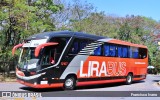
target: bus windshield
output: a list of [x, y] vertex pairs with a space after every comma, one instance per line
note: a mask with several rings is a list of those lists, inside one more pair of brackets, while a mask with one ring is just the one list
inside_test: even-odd
[[[30, 47], [32, 48], [27, 47], [23, 47], [25, 48], [22, 48], [21, 54], [19, 60], [19, 67], [21, 67], [23, 69], [31, 69], [36, 68], [36, 65], [38, 61], [38, 57], [36, 57], [34, 56], [35, 48], [36, 47]], [[32, 66], [29, 66], [30, 65]]]

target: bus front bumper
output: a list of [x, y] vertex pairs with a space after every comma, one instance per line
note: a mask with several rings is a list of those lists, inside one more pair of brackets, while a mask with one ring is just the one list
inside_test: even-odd
[[54, 88], [63, 87], [63, 83], [59, 83], [47, 84], [37, 84], [36, 82], [32, 83], [26, 82], [22, 80], [17, 79], [17, 83], [18, 82], [29, 87], [36, 88]]
[[17, 79], [17, 83], [18, 82], [29, 87], [36, 88], [50, 88], [63, 87], [63, 83], [48, 83], [45, 81], [40, 80], [42, 75], [46, 74], [44, 73], [42, 73], [31, 76], [25, 76], [23, 72], [19, 71], [20, 72], [16, 72]]

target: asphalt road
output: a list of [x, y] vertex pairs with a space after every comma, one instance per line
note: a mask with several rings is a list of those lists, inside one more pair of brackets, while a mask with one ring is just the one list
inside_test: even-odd
[[[119, 96], [115, 98], [115, 100], [120, 99], [126, 100], [130, 100], [134, 99], [131, 97], [127, 97], [123, 96], [121, 98], [121, 94], [125, 93], [126, 94], [131, 92], [134, 91], [134, 92], [139, 91], [145, 91], [146, 94], [149, 91], [159, 91], [160, 94], [160, 86], [159, 86], [156, 84], [159, 80], [160, 82], [160, 75], [147, 75], [147, 77], [146, 79], [141, 81], [135, 82], [134, 83], [130, 85], [126, 85], [123, 83], [106, 84], [93, 86], [82, 87], [78, 87], [76, 90], [72, 91], [64, 91], [60, 88], [56, 89], [44, 89], [38, 90], [40, 89], [35, 89], [28, 87], [27, 87], [16, 82], [4, 83], [0, 83], [0, 91], [15, 91], [32, 92], [36, 92], [44, 94], [42, 95], [47, 95], [53, 97], [54, 97], [57, 99], [60, 97], [65, 97], [69, 99], [73, 99], [74, 98], [78, 99], [80, 97], [87, 100], [89, 99], [85, 97], [90, 97], [90, 99], [95, 99], [95, 97], [99, 97], [99, 99], [104, 99], [109, 96], [110, 99], [114, 100], [114, 98], [112, 97]], [[149, 100], [153, 97], [142, 97], [145, 98], [147, 100]], [[160, 99], [160, 97], [154, 97], [154, 100], [157, 99], [157, 100]], [[42, 99], [40, 98], [39, 98], [40, 100]], [[117, 91], [119, 92], [114, 92]], [[50, 98], [46, 99], [47, 100]], [[73, 96], [75, 97], [72, 97]], [[73, 98], [70, 98], [71, 97]]]

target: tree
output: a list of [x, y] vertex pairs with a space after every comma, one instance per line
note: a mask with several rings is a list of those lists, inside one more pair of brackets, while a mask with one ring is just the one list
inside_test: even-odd
[[120, 28], [118, 34], [118, 38], [122, 40], [128, 41], [134, 43], [146, 45], [148, 47], [149, 61], [149, 65], [154, 65], [152, 66], [160, 67], [159, 65], [160, 65], [159, 61], [156, 60], [158, 60], [159, 52], [157, 43], [155, 39], [156, 34], [159, 32], [159, 23], [158, 23], [154, 20], [150, 18], [138, 16], [127, 16], [123, 23], [120, 26]]
[[25, 38], [33, 34], [46, 31], [51, 31], [55, 30], [55, 24], [53, 23], [54, 19], [53, 19], [52, 15], [63, 8], [63, 6], [61, 5], [55, 5], [53, 1], [54, 0], [1, 0], [0, 5], [0, 37], [1, 41], [0, 46], [0, 62], [8, 61], [12, 61], [11, 52], [12, 47], [17, 44], [22, 42]]
[[76, 31], [73, 25], [73, 23], [77, 22], [75, 23], [79, 24], [77, 25], [81, 27], [82, 25], [80, 21], [90, 16], [91, 13], [94, 12], [95, 9], [93, 5], [85, 1], [86, 2], [82, 2], [79, 0], [72, 0], [72, 3], [68, 2], [70, 3], [66, 3], [65, 1], [62, 2], [61, 0], [57, 0], [56, 3], [59, 4], [63, 4], [64, 6], [64, 8], [53, 16], [55, 19], [56, 25], [57, 30], [71, 30]]
[[149, 32], [147, 32], [144, 28], [144, 21], [142, 17], [138, 16], [131, 15], [133, 16], [126, 16], [126, 17], [122, 23], [121, 22], [120, 28], [118, 32], [118, 37], [119, 39], [128, 41], [134, 43], [144, 44], [144, 36], [149, 34]]

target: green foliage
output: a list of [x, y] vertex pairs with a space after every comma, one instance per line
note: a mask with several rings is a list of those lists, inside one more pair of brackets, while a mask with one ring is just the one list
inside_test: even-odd
[[53, 22], [54, 19], [51, 16], [63, 8], [63, 6], [61, 5], [55, 5], [53, 1], [54, 0], [2, 0], [4, 1], [0, 2], [0, 41], [1, 39], [0, 48], [0, 62], [3, 61], [12, 61], [14, 57], [12, 57], [11, 52], [12, 49], [14, 45], [21, 43], [24, 39], [33, 34], [46, 31], [51, 31], [55, 30], [55, 25]]
[[149, 59], [149, 65], [154, 65], [152, 66], [160, 67], [159, 65], [160, 65], [158, 58], [159, 58], [159, 51], [157, 47], [158, 47], [158, 46], [155, 40], [156, 39], [155, 35], [156, 36], [158, 30], [156, 26], [159, 24], [154, 20], [149, 18], [137, 16], [136, 17], [134, 16], [129, 17], [129, 15], [125, 20], [123, 24], [120, 27], [118, 34], [118, 38], [122, 40], [128, 41], [134, 43], [146, 45], [148, 47]]

